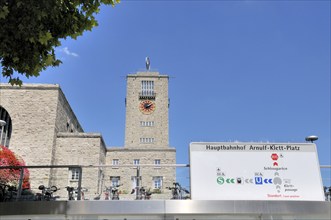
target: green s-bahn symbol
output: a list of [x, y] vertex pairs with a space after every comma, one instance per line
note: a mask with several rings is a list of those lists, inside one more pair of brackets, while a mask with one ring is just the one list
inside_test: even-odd
[[217, 183], [221, 185], [224, 184], [225, 181], [223, 177], [218, 177], [217, 179]]

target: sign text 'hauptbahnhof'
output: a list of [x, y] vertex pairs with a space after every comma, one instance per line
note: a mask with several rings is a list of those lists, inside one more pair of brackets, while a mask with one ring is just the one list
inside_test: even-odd
[[205, 149], [207, 150], [214, 151], [226, 151], [230, 150], [247, 151], [291, 151], [300, 151], [300, 146], [294, 145], [277, 145], [273, 144], [255, 145], [249, 144], [251, 145], [238, 145], [234, 144], [226, 145], [211, 145], [207, 144]]

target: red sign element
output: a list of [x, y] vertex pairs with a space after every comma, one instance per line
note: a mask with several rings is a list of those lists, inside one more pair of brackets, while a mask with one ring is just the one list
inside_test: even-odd
[[273, 166], [278, 166], [278, 164], [279, 163], [275, 162], [274, 161]]
[[278, 155], [275, 153], [274, 152], [271, 156], [272, 160], [278, 160]]

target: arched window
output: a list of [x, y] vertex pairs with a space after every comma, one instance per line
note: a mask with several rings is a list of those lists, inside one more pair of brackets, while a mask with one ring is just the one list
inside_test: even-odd
[[0, 107], [0, 145], [5, 146], [6, 146], [8, 149], [10, 140], [12, 129], [12, 123], [11, 118], [9, 114], [6, 110], [6, 109], [1, 106]]

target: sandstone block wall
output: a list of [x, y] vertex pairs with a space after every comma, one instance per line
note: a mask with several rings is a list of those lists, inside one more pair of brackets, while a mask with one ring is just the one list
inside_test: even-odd
[[[56, 141], [56, 147], [57, 145], [55, 165], [76, 165], [89, 166], [100, 165], [105, 158], [106, 150], [103, 140], [100, 134], [94, 133], [58, 133]], [[85, 199], [92, 199], [101, 193], [100, 192], [102, 181], [102, 168], [93, 167], [95, 168], [83, 167], [82, 174], [82, 187], [87, 190], [85, 193]], [[78, 180], [71, 180], [71, 171], [67, 168], [63, 169], [54, 169], [54, 176], [52, 184], [60, 187], [62, 189], [56, 194], [62, 197], [67, 197], [67, 192], [65, 188], [67, 186], [78, 187]]]
[[[165, 187], [170, 186], [174, 186], [172, 185], [176, 180], [176, 167], [168, 167], [154, 166], [154, 159], [160, 159], [161, 165], [172, 164], [176, 164], [176, 152], [174, 148], [164, 149], [132, 149], [114, 148], [110, 148], [107, 153], [106, 162], [107, 165], [111, 165], [114, 158], [119, 160], [119, 166], [112, 167], [105, 169], [105, 185], [110, 187], [111, 183], [110, 177], [115, 176], [120, 176], [120, 183], [123, 184], [119, 189], [123, 192], [122, 198], [130, 199], [134, 199], [136, 195], [131, 195], [129, 194], [135, 186], [133, 183], [132, 178], [137, 175], [137, 170], [133, 163], [133, 159], [139, 159], [141, 166], [140, 168], [141, 184], [145, 189], [149, 189], [154, 190], [153, 177], [162, 176], [163, 178], [161, 190], [161, 194], [153, 194], [153, 199], [171, 199], [171, 192]], [[143, 166], [148, 165], [150, 166]]]
[[[167, 148], [169, 144], [169, 138], [168, 140], [169, 133], [168, 110], [169, 101], [168, 98], [168, 76], [164, 75], [160, 75], [156, 72], [139, 72], [136, 74], [129, 74], [127, 77], [127, 85], [126, 108], [125, 146], [123, 147], [134, 148]], [[155, 111], [150, 114], [143, 114], [139, 109], [140, 102], [139, 95], [141, 91], [141, 81], [146, 81], [154, 81], [154, 92], [156, 93], [154, 102], [156, 106]], [[140, 127], [140, 121], [152, 121], [155, 123], [153, 127]], [[140, 138], [144, 138], [142, 137], [153, 138], [156, 140], [152, 143], [140, 143]]]
[[[27, 165], [51, 165], [52, 151], [55, 144], [54, 136], [57, 105], [58, 101], [58, 97], [59, 85], [43, 85], [39, 84], [29, 85], [24, 85], [21, 87], [13, 86], [6, 84], [0, 84], [0, 104], [7, 110], [11, 117], [12, 121], [12, 133], [9, 148], [10, 149], [23, 158]], [[49, 175], [49, 169], [40, 170], [30, 169], [30, 174], [32, 186], [33, 189], [37, 189], [40, 184], [48, 185]]]
[[[140, 159], [140, 164], [154, 164], [154, 159], [161, 159], [161, 164], [176, 164], [176, 150], [168, 146], [168, 99], [167, 82], [168, 78], [155, 74], [158, 95], [156, 99], [157, 109], [152, 117], [146, 118], [146, 120], [156, 120], [155, 128], [147, 128], [142, 131], [127, 123], [126, 132], [132, 133], [126, 139], [127, 147], [115, 149], [107, 149], [101, 135], [92, 133], [84, 133], [82, 128], [59, 85], [39, 84], [26, 84], [21, 87], [17, 87], [6, 84], [0, 84], [0, 105], [8, 111], [12, 120], [12, 133], [9, 148], [24, 159], [27, 165], [111, 165], [113, 159], [119, 159], [120, 164], [133, 164], [133, 159]], [[132, 166], [129, 167], [117, 167], [83, 168], [82, 179], [82, 187], [88, 190], [85, 194], [85, 199], [92, 199], [98, 195], [103, 196], [105, 187], [110, 185], [110, 176], [120, 176], [122, 199], [134, 199], [134, 195], [129, 194], [133, 187], [131, 178], [137, 174], [137, 170]], [[54, 169], [30, 169], [30, 175], [32, 190], [39, 193], [38, 186], [42, 184], [46, 186], [55, 185], [61, 189], [55, 194], [65, 199], [67, 195], [66, 186], [77, 186], [78, 182], [70, 180], [71, 175], [68, 168]], [[154, 194], [152, 199], [170, 199], [170, 191], [164, 188], [171, 185], [176, 179], [176, 167], [157, 167], [153, 166], [141, 167], [140, 173], [142, 177], [142, 187], [154, 189], [153, 182], [153, 177], [162, 176], [163, 180], [161, 194]], [[129, 121], [139, 124], [140, 119], [137, 115], [139, 101], [136, 96], [135, 100], [127, 100], [135, 104], [127, 111]], [[155, 135], [158, 144], [142, 144], [134, 145], [142, 135]], [[132, 86], [141, 88], [139, 84], [128, 84], [128, 87]]]
[[55, 121], [56, 132], [84, 132], [84, 131], [69, 104], [66, 98], [61, 89], [59, 90], [58, 99], [58, 103], [56, 113], [56, 123]]
[[[16, 86], [12, 86], [8, 84], [0, 84], [0, 105], [7, 110], [12, 120], [12, 130], [11, 139], [9, 144], [9, 148], [24, 159], [27, 165], [55, 165], [59, 155], [62, 149], [58, 150], [56, 141], [58, 132], [82, 132], [83, 130], [64, 95], [59, 85], [41, 84], [25, 84], [21, 87]], [[38, 192], [38, 185], [52, 186], [56, 173], [54, 169], [30, 169], [31, 189]], [[98, 155], [97, 159], [101, 158]]]

